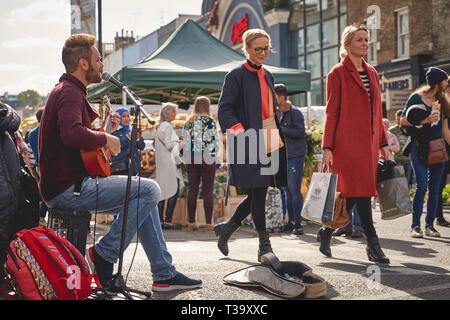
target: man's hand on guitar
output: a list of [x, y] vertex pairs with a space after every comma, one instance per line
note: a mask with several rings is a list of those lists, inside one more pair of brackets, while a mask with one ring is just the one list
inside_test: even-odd
[[121, 147], [120, 139], [117, 137], [109, 134], [105, 134], [107, 138], [106, 148], [108, 148], [114, 156], [120, 153]]

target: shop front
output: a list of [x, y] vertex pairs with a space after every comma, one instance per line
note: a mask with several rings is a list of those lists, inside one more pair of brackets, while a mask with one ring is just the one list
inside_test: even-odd
[[242, 35], [247, 29], [258, 28], [266, 30], [271, 37], [271, 41], [273, 49], [266, 62], [270, 65], [281, 67], [288, 67], [288, 30], [287, 25], [290, 11], [286, 8], [282, 9], [273, 9], [266, 12], [260, 0], [219, 0], [214, 2], [210, 1], [204, 1], [203, 13], [207, 20], [204, 27], [216, 38], [228, 46], [242, 53]]
[[400, 76], [391, 77], [387, 78], [382, 73], [380, 84], [381, 93], [383, 105], [383, 116], [391, 120], [395, 120], [395, 113], [396, 111], [404, 108], [407, 101], [413, 90], [413, 78], [411, 74], [404, 75]]

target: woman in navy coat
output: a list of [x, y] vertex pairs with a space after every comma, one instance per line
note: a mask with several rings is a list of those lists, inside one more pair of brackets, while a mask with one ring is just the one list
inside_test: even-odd
[[[228, 222], [219, 224], [213, 228], [219, 237], [218, 246], [223, 255], [228, 255], [228, 249], [227, 242], [232, 233], [237, 230], [243, 220], [251, 213], [259, 238], [258, 261], [261, 261], [261, 256], [272, 251], [265, 221], [265, 200], [268, 186], [282, 187], [287, 186], [287, 159], [285, 147], [281, 147], [267, 156], [264, 146], [264, 138], [262, 134], [263, 120], [275, 115], [276, 104], [273, 75], [261, 66], [265, 61], [271, 48], [270, 43], [270, 37], [265, 31], [258, 29], [250, 29], [243, 34], [244, 50], [248, 60], [227, 74], [223, 86], [218, 108], [218, 118], [222, 131], [227, 133], [227, 154], [229, 185], [248, 188], [248, 195], [238, 206], [233, 216]], [[275, 119], [282, 141], [284, 141], [277, 117]], [[274, 108], [271, 114], [269, 108]]]

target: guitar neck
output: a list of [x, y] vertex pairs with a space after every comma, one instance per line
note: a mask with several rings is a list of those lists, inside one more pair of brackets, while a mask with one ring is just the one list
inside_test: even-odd
[[112, 127], [111, 115], [108, 115], [106, 122], [105, 128], [104, 131], [109, 134], [111, 133]]
[[104, 130], [105, 132], [110, 134], [112, 129], [112, 123], [111, 118], [112, 112], [110, 102], [108, 97], [106, 96], [105, 95], [103, 99], [103, 103], [104, 107], [108, 110], [108, 117], [107, 117], [105, 126]]

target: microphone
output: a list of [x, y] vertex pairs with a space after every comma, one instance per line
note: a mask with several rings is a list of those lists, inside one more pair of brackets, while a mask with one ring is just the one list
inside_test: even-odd
[[123, 90], [124, 84], [115, 78], [109, 73], [108, 72], [104, 72], [102, 75], [102, 79], [106, 81], [108, 81], [122, 90]]
[[108, 81], [122, 90], [126, 93], [133, 102], [135, 105], [140, 106], [139, 111], [146, 117], [150, 124], [152, 124], [152, 125], [156, 123], [145, 111], [142, 107], [143, 104], [139, 97], [136, 96], [128, 87], [124, 86], [124, 84], [115, 78], [109, 73], [105, 71], [102, 75], [102, 79], [106, 81]]

